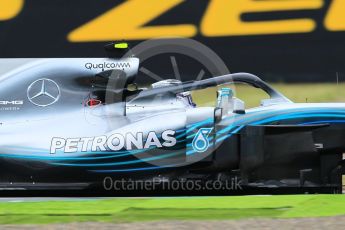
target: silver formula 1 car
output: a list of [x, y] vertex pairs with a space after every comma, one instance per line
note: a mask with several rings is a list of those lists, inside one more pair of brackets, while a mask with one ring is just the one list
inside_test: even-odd
[[[133, 57], [119, 59], [109, 58], [41, 59], [1, 59], [0, 84], [0, 155], [1, 159], [0, 184], [1, 189], [85, 189], [102, 184], [105, 177], [139, 180], [156, 178], [163, 183], [172, 180], [205, 180], [213, 178], [223, 181], [239, 178], [243, 188], [291, 188], [298, 189], [327, 188], [329, 192], [341, 192], [341, 178], [343, 167], [342, 154], [345, 150], [345, 103], [294, 103], [254, 75], [239, 73], [188, 82], [167, 79], [143, 88], [135, 86], [140, 59]], [[229, 85], [235, 83], [243, 83], [263, 90], [271, 97], [262, 101], [259, 107], [246, 109], [243, 101], [233, 96], [233, 91]], [[193, 91], [212, 87], [220, 87], [214, 97], [214, 106], [200, 106], [194, 102]]]

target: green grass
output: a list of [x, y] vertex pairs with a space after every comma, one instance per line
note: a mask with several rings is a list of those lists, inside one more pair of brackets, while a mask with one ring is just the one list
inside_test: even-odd
[[[302, 103], [306, 102], [310, 103], [315, 102], [345, 102], [345, 83], [338, 84], [328, 83], [310, 83], [306, 84], [271, 84], [272, 86], [293, 101]], [[268, 95], [261, 90], [253, 87], [241, 84], [236, 84], [235, 87], [230, 87], [235, 90], [236, 96], [244, 101], [245, 101], [247, 108], [255, 107], [260, 105], [261, 98], [262, 99], [268, 98]], [[193, 93], [194, 100], [198, 105], [202, 105], [209, 106], [214, 105], [216, 97], [216, 88], [207, 88], [209, 89], [200, 90]]]
[[281, 218], [304, 217], [315, 217], [341, 215], [345, 215], [345, 196], [341, 195], [295, 195], [291, 196], [244, 196], [222, 197], [191, 197], [169, 198], [120, 198], [95, 200], [75, 201], [54, 201], [11, 203], [0, 203], [0, 224], [40, 224], [57, 223], [80, 222], [110, 222], [117, 223], [143, 221], [182, 220], [222, 220], [252, 218]]

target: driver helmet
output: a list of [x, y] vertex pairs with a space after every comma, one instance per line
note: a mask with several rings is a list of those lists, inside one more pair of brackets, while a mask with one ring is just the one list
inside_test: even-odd
[[[187, 106], [192, 107], [196, 107], [196, 105], [193, 101], [192, 96], [190, 91], [185, 91], [187, 92], [182, 92], [177, 94], [176, 96], [177, 100], [181, 101], [182, 102]], [[151, 84], [152, 88], [158, 88], [170, 86], [176, 86], [181, 84], [183, 83], [179, 80], [175, 79], [166, 79], [168, 80], [164, 80]]]
[[177, 95], [177, 99], [181, 101], [186, 105], [194, 108], [195, 106], [196, 108], [196, 104], [193, 101], [192, 96], [190, 91], [185, 91], [187, 92], [178, 93]]

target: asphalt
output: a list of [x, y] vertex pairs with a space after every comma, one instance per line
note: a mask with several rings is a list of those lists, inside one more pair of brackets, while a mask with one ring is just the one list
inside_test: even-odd
[[174, 229], [187, 230], [192, 229], [196, 230], [221, 229], [230, 229], [234, 230], [251, 229], [262, 229], [267, 230], [271, 229], [288, 230], [302, 230], [306, 229], [321, 230], [327, 229], [338, 230], [343, 230], [344, 228], [345, 216], [337, 216], [335, 217], [305, 218], [277, 219], [246, 219], [240, 220], [218, 221], [168, 221], [148, 222], [126, 223], [117, 224], [113, 223], [98, 223], [90, 222], [61, 224], [39, 225], [2, 225], [0, 229], [9, 229], [13, 230], [18, 229], [30, 230], [43, 229], [57, 230], [68, 229], [72, 230], [85, 229], [96, 229], [100, 230], [104, 229], [115, 230], [113, 229], [130, 230], [139, 230]]

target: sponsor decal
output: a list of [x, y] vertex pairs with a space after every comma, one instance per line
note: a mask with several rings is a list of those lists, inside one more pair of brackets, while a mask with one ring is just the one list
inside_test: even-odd
[[20, 106], [24, 104], [23, 100], [0, 100], [0, 111], [15, 111], [20, 110]]
[[15, 100], [9, 101], [5, 100], [1, 100], [0, 103], [0, 105], [23, 105], [23, 101], [21, 100]]
[[51, 105], [55, 103], [59, 100], [60, 96], [60, 89], [57, 83], [54, 81], [50, 79], [43, 78], [35, 81], [30, 84], [27, 90], [27, 97], [30, 102], [35, 105], [43, 107]]
[[195, 151], [198, 152], [204, 152], [208, 149], [209, 145], [208, 137], [211, 132], [213, 128], [201, 128], [197, 133], [192, 142], [192, 146]]
[[124, 135], [119, 133], [115, 133], [109, 136], [102, 135], [102, 136], [91, 137], [71, 138], [66, 138], [54, 137], [51, 142], [50, 153], [54, 154], [58, 151], [63, 151], [64, 153], [68, 153], [85, 152], [89, 151], [94, 152], [102, 152], [125, 150], [147, 149], [153, 147], [171, 147], [176, 145], [177, 141], [175, 137], [174, 138], [175, 132], [174, 130], [166, 130], [159, 135], [155, 132], [149, 132], [145, 139], [142, 131], [135, 134], [131, 133], [127, 133]]
[[105, 62], [101, 63], [87, 63], [85, 64], [85, 68], [90, 70], [95, 69], [103, 69], [101, 70], [108, 69], [120, 69], [129, 68], [131, 67], [130, 63], [126, 62]]
[[324, 144], [322, 143], [316, 143], [314, 144], [316, 149], [323, 149], [324, 148]]

